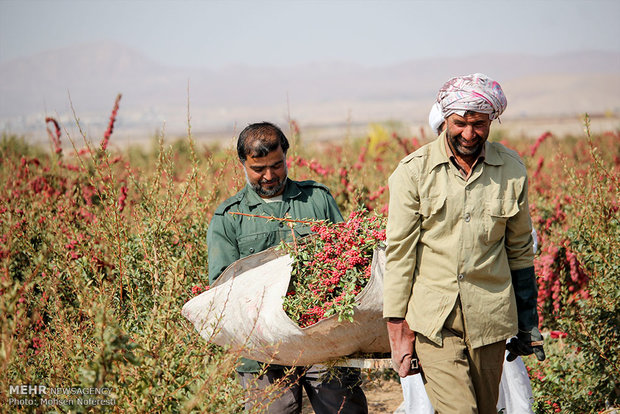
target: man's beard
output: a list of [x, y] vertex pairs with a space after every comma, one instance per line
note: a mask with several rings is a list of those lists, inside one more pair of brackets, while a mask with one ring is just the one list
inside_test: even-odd
[[459, 138], [461, 138], [461, 135], [452, 136], [447, 128], [446, 133], [448, 141], [453, 152], [457, 155], [463, 157], [474, 156], [480, 153], [485, 142], [480, 136], [477, 136], [479, 142], [473, 147], [464, 147], [460, 145]]
[[258, 183], [251, 183], [247, 174], [247, 171], [244, 169], [246, 181], [259, 196], [268, 198], [274, 196], [282, 190], [286, 184], [287, 176], [286, 176], [274, 187], [270, 189], [265, 189]]

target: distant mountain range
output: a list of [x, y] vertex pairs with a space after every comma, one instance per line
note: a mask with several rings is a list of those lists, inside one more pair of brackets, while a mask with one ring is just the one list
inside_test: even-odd
[[123, 93], [117, 127], [133, 133], [151, 133], [165, 125], [170, 134], [180, 134], [187, 128], [188, 88], [192, 128], [197, 132], [237, 130], [256, 120], [283, 122], [290, 116], [303, 125], [325, 126], [350, 122], [358, 124], [391, 119], [423, 124], [440, 85], [451, 76], [482, 71], [500, 82], [508, 98], [508, 107], [504, 118], [571, 116], [585, 112], [620, 114], [620, 53], [590, 51], [549, 56], [498, 54], [448, 58], [411, 60], [394, 65], [381, 65], [380, 61], [367, 65], [331, 62], [275, 67], [239, 65], [215, 69], [181, 67], [172, 62], [162, 65], [119, 43], [101, 42], [51, 51], [0, 64], [0, 128], [19, 133], [44, 132], [43, 119], [47, 114], [71, 123], [70, 98], [79, 120], [95, 128], [105, 125], [117, 93]]

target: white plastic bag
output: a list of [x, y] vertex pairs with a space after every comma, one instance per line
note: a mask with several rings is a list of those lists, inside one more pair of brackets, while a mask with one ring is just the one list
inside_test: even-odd
[[228, 345], [240, 350], [241, 355], [254, 360], [281, 365], [309, 365], [325, 362], [358, 353], [389, 353], [390, 349], [386, 325], [382, 317], [383, 297], [383, 270], [385, 266], [385, 249], [376, 249], [373, 255], [372, 273], [367, 285], [357, 296], [353, 322], [344, 320], [339, 323], [336, 315], [305, 328], [300, 328], [287, 316], [282, 307], [283, 299], [289, 286], [292, 258], [272, 248], [239, 260], [228, 267], [220, 276], [209, 290], [190, 300], [183, 307], [182, 313], [206, 340], [223, 346]]

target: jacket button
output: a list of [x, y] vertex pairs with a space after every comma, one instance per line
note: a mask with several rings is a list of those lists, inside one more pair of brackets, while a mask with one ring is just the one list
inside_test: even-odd
[[255, 249], [254, 248], [250, 248], [249, 251], [250, 253], [254, 253]]
[[466, 213], [464, 217], [465, 222], [469, 222], [471, 218], [470, 214], [468, 213]]
[[284, 227], [284, 223], [282, 222], [280, 222], [279, 225], [279, 227], [282, 227], [280, 228]]
[[462, 273], [458, 275], [458, 279], [461, 280], [465, 279], [464, 278], [464, 273], [463, 275]]

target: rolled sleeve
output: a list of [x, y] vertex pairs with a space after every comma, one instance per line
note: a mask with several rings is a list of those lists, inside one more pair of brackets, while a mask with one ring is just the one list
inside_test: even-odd
[[416, 265], [416, 252], [420, 234], [419, 198], [412, 171], [407, 164], [400, 164], [389, 179], [389, 210], [386, 231], [387, 242], [386, 255], [386, 272], [384, 278], [384, 305], [383, 314], [384, 318], [393, 317], [405, 318], [414, 280], [414, 272]]

